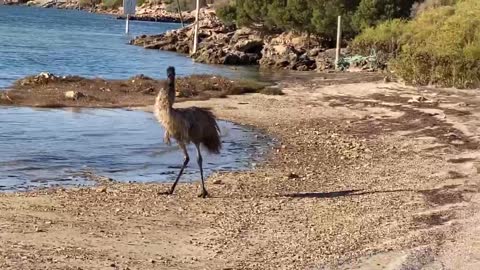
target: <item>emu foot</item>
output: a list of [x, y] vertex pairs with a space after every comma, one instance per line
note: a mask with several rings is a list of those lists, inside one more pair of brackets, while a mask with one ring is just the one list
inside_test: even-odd
[[209, 195], [207, 191], [205, 190], [203, 190], [201, 194], [198, 195], [199, 198], [205, 198], [209, 197]]

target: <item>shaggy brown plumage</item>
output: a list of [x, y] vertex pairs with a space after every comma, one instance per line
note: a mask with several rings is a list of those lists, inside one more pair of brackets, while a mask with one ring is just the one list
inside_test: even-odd
[[202, 190], [201, 197], [206, 197], [208, 194], [205, 187], [203, 174], [202, 157], [200, 149], [200, 145], [204, 145], [209, 152], [217, 154], [221, 151], [220, 131], [214, 115], [210, 111], [196, 107], [184, 108], [172, 108], [175, 101], [175, 70], [172, 66], [167, 69], [167, 80], [164, 87], [160, 91], [156, 99], [154, 109], [155, 115], [158, 120], [165, 129], [164, 141], [170, 145], [170, 138], [175, 139], [182, 150], [184, 154], [184, 163], [173, 185], [168, 194], [172, 194], [183, 172], [189, 161], [189, 156], [186, 147], [189, 143], [193, 143], [196, 147], [197, 151], [197, 159], [200, 169], [202, 184]]

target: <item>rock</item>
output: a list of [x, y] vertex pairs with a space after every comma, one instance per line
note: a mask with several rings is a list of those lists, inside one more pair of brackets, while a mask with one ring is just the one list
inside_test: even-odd
[[317, 62], [315, 58], [322, 50], [320, 47], [320, 43], [314, 38], [309, 37], [305, 34], [296, 34], [291, 32], [287, 32], [270, 38], [266, 41], [262, 53], [262, 57], [259, 64], [265, 67], [270, 67], [305, 71], [317, 69]]
[[11, 98], [10, 98], [6, 92], [4, 92], [0, 94], [0, 100], [6, 100], [10, 102], [13, 102]]
[[18, 81], [16, 83], [22, 86], [31, 85], [36, 85], [47, 84], [52, 81], [58, 80], [60, 78], [51, 73], [46, 72], [42, 72], [37, 75], [33, 76], [29, 76], [25, 78]]
[[49, 1], [44, 3], [40, 5], [40, 7], [45, 8], [51, 8], [55, 6], [56, 6], [56, 0], [51, 0], [53, 1]]
[[289, 179], [296, 179], [300, 178], [300, 176], [292, 172], [292, 174], [291, 172], [288, 176]]
[[220, 185], [224, 183], [219, 179], [216, 180], [212, 182], [212, 183], [216, 185]]
[[322, 49], [317, 47], [317, 48], [312, 49], [307, 52], [309, 57], [314, 57], [318, 56], [320, 52], [325, 51]]
[[432, 105], [438, 104], [438, 101], [426, 98], [427, 97], [421, 96], [414, 96], [416, 97], [412, 97], [409, 101], [408, 99], [408, 103], [417, 103], [434, 104]]
[[[321, 38], [313, 36], [291, 32], [266, 36], [257, 30], [245, 27], [236, 29], [232, 26], [224, 25], [216, 16], [214, 10], [207, 8], [201, 10], [199, 26], [199, 40], [197, 53], [189, 55], [197, 62], [211, 64], [236, 65], [260, 65], [267, 68], [275, 68], [305, 71], [313, 70], [326, 71], [334, 69], [335, 49], [326, 50], [321, 46], [322, 42]], [[146, 48], [178, 52], [187, 54], [191, 53], [193, 31], [191, 26], [170, 31], [160, 35], [147, 36], [143, 35], [131, 40], [130, 44]]]
[[29, 1], [25, 4], [28, 6], [35, 6], [39, 4], [37, 2], [32, 0], [33, 1]]
[[243, 28], [239, 29], [234, 32], [230, 39], [230, 45], [234, 50], [242, 52], [247, 53], [261, 54], [262, 48], [263, 50], [264, 42], [263, 37], [261, 33], [255, 30], [248, 28]]
[[[212, 64], [239, 65], [256, 65], [261, 57], [261, 52], [263, 48], [263, 39], [258, 31], [247, 28], [235, 29], [222, 23], [211, 10], [205, 9], [201, 9], [204, 14], [199, 24], [199, 43], [197, 52], [190, 56], [197, 62]], [[129, 44], [140, 46], [149, 49], [155, 49], [185, 53], [190, 53], [191, 50], [192, 30], [191, 26], [177, 30], [169, 31], [161, 35], [147, 36], [143, 35], [132, 40]]]
[[86, 95], [81, 92], [77, 91], [68, 91], [64, 93], [65, 97], [65, 98], [74, 100], [78, 100], [79, 98], [86, 97]]
[[107, 191], [107, 187], [99, 187], [96, 191], [99, 193], [106, 193]]
[[241, 40], [234, 45], [234, 49], [241, 52], [248, 53], [260, 54], [263, 49], [264, 44], [263, 40]]
[[52, 79], [56, 79], [58, 77], [53, 74], [48, 72], [42, 72], [40, 73], [35, 77], [38, 78]]

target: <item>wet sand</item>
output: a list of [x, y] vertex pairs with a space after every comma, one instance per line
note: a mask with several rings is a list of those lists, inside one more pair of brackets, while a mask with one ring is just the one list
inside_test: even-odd
[[[476, 269], [478, 249], [474, 237], [479, 203], [478, 151], [480, 100], [473, 91], [405, 87], [399, 83], [369, 82], [340, 80], [313, 75], [309, 78], [290, 78], [280, 83], [284, 96], [254, 94], [181, 102], [178, 106], [200, 106], [210, 108], [222, 119], [253, 126], [275, 138], [280, 142], [254, 171], [213, 174], [207, 181], [211, 198], [200, 199], [195, 196], [200, 192], [198, 183], [182, 183], [174, 196], [158, 195], [169, 185], [157, 184], [122, 184], [101, 181], [95, 188], [55, 189], [0, 195], [0, 269], [333, 269]], [[472, 254], [467, 261], [460, 258], [467, 249]]]

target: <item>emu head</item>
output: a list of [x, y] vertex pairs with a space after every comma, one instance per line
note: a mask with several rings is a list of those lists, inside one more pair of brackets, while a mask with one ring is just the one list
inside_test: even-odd
[[170, 79], [174, 79], [175, 77], [175, 68], [171, 66], [167, 68], [167, 77]]
[[170, 107], [171, 106], [172, 106], [175, 100], [175, 68], [171, 66], [167, 68], [167, 80], [164, 87], [163, 88], [160, 93], [161, 95], [165, 95], [167, 98]]

